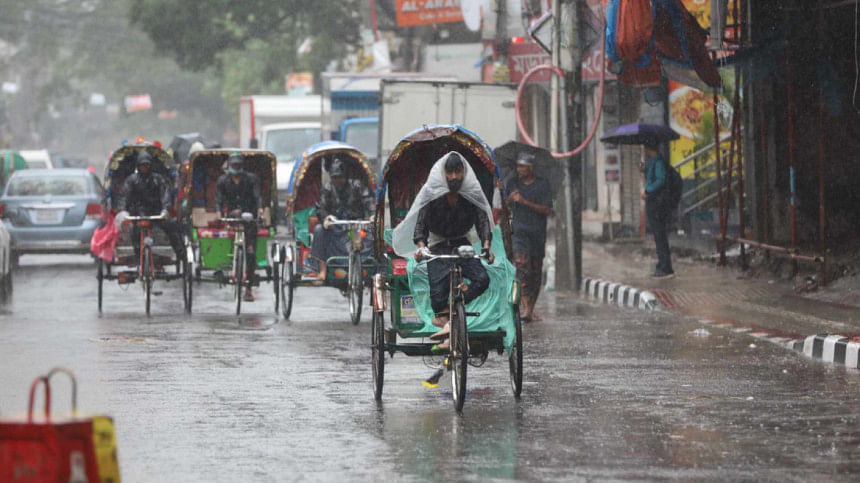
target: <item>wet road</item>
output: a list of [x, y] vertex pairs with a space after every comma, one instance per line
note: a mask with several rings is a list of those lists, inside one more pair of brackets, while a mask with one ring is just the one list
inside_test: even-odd
[[[525, 386], [520, 402], [512, 397], [505, 358], [492, 355], [483, 368], [469, 370], [469, 391], [463, 416], [453, 413], [449, 377], [436, 389], [424, 389], [419, 382], [433, 371], [420, 359], [399, 355], [386, 362], [384, 400], [378, 405], [372, 398], [368, 313], [358, 327], [349, 324], [345, 300], [333, 289], [299, 289], [291, 322], [274, 318], [269, 285], [258, 291], [258, 301], [242, 308], [257, 315], [232, 316], [228, 289], [196, 285], [194, 316], [183, 316], [180, 284], [161, 284], [164, 293], [153, 301], [153, 317], [145, 318], [139, 286], [122, 292], [116, 284], [106, 284], [104, 316], [96, 313], [94, 268], [84, 257], [24, 257], [16, 275], [13, 299], [0, 308], [0, 411], [4, 414], [23, 412], [30, 379], [57, 364], [73, 368], [80, 379], [79, 407], [115, 416], [121, 471], [126, 481], [431, 480], [539, 480], [740, 479], [856, 481], [860, 475], [860, 412], [856, 407], [860, 373], [808, 360], [786, 350], [727, 331], [712, 328], [668, 314], [645, 315], [559, 296], [544, 298], [545, 321], [525, 326]], [[58, 378], [55, 399], [67, 394], [67, 386]], [[66, 408], [67, 401], [56, 399], [55, 407]]]

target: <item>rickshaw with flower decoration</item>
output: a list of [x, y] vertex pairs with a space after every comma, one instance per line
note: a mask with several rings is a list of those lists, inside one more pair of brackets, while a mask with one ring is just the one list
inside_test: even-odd
[[[277, 208], [276, 185], [276, 158], [271, 152], [251, 149], [206, 149], [192, 154], [183, 177], [181, 209], [189, 231], [195, 269], [194, 278], [197, 282], [212, 282], [233, 288], [232, 298], [236, 305], [236, 314], [241, 313], [243, 291], [249, 291], [263, 282], [271, 282], [273, 289], [275, 314], [279, 311], [280, 297], [279, 282], [284, 251], [281, 245], [275, 241], [276, 227], [273, 218]], [[239, 216], [227, 218], [221, 216], [216, 205], [218, 179], [224, 174], [228, 158], [238, 153], [241, 157], [244, 171], [252, 173], [259, 182], [259, 191], [262, 202], [262, 216], [255, 213], [243, 213]], [[244, 228], [249, 224], [256, 229], [256, 242], [246, 241]]]
[[[144, 293], [146, 314], [150, 313], [154, 282], [158, 280], [169, 281], [182, 279], [184, 307], [186, 312], [191, 312], [191, 284], [193, 270], [187, 249], [187, 239], [183, 239], [183, 246], [186, 250], [184, 260], [177, 259], [176, 252], [169, 242], [166, 233], [159, 229], [152, 229], [156, 224], [167, 221], [160, 216], [127, 218], [118, 231], [112, 260], [97, 259], [98, 309], [102, 310], [104, 280], [116, 280], [122, 288], [140, 280]], [[116, 214], [125, 180], [136, 172], [138, 159], [143, 152], [148, 153], [151, 160], [151, 171], [161, 176], [167, 181], [170, 197], [175, 201], [176, 193], [175, 182], [177, 173], [176, 166], [171, 156], [164, 150], [159, 142], [149, 142], [139, 137], [134, 144], [124, 144], [112, 153], [104, 174], [103, 213], [107, 213], [106, 222], [112, 222]], [[170, 209], [169, 218], [177, 215], [175, 205]], [[135, 232], [139, 233], [137, 239], [131, 235]], [[130, 224], [134, 225], [134, 230], [128, 230]]]
[[[509, 211], [501, 195], [500, 171], [491, 148], [476, 134], [458, 125], [425, 125], [402, 138], [383, 165], [377, 187], [375, 223], [375, 254], [381, 265], [380, 272], [373, 279], [372, 290], [373, 314], [371, 327], [372, 365], [375, 399], [381, 399], [384, 379], [385, 354], [404, 353], [409, 356], [438, 356], [443, 366], [452, 373], [454, 403], [457, 411], [462, 409], [466, 393], [466, 372], [469, 365], [476, 367], [484, 364], [490, 352], [508, 353], [510, 380], [515, 397], [519, 397], [522, 387], [522, 328], [519, 313], [519, 285], [511, 262], [511, 231]], [[433, 335], [438, 335], [439, 327], [433, 325], [434, 312], [431, 306], [427, 264], [415, 260], [412, 253], [396, 240], [397, 227], [406, 223], [407, 216], [431, 173], [450, 152], [460, 153], [468, 164], [467, 176], [474, 174], [479, 185], [474, 187], [493, 216], [492, 253], [496, 254], [494, 262], [481, 261], [490, 278], [489, 289], [465, 305], [462, 294], [466, 291], [456, 258], [475, 258], [480, 245], [457, 247], [451, 255], [435, 258], [450, 258], [451, 284], [449, 291], [450, 341], [444, 350], [428, 339]], [[411, 233], [407, 233], [407, 244], [414, 251]]]
[[[288, 318], [291, 312], [294, 291], [297, 287], [324, 286], [338, 288], [347, 299], [352, 323], [357, 324], [360, 320], [365, 288], [376, 271], [377, 263], [372, 254], [372, 246], [370, 234], [371, 222], [354, 216], [350, 219], [329, 216], [322, 220], [318, 218], [318, 203], [325, 184], [335, 169], [357, 189], [367, 193], [367, 213], [372, 212], [374, 205], [373, 197], [375, 182], [371, 167], [365, 155], [355, 147], [337, 141], [326, 141], [311, 146], [298, 157], [293, 167], [287, 190], [286, 208], [288, 237], [282, 281], [283, 317]], [[315, 233], [321, 234], [318, 224], [328, 230], [339, 230], [330, 239], [340, 255], [326, 256], [324, 260], [313, 257], [312, 250]]]

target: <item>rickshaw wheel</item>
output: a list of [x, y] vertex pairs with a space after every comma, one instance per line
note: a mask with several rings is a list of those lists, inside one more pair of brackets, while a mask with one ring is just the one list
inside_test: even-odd
[[511, 353], [509, 355], [509, 364], [511, 383], [515, 398], [519, 398], [522, 390], [523, 364], [522, 341], [522, 323], [519, 312], [519, 306], [514, 304], [513, 310], [515, 338]]
[[385, 364], [384, 357], [385, 350], [384, 327], [384, 312], [374, 310], [372, 314], [371, 328], [372, 338], [371, 342], [372, 346], [372, 368], [374, 387], [374, 398], [381, 401], [384, 379], [384, 368]]
[[241, 312], [242, 292], [244, 264], [244, 249], [240, 246], [235, 248], [234, 259], [233, 284], [234, 284], [234, 294], [236, 301], [236, 313], [238, 316]]
[[151, 271], [152, 266], [151, 249], [149, 246], [144, 247], [143, 272], [143, 280], [145, 295], [145, 311], [147, 315], [150, 315], [151, 299], [152, 288], [153, 282], [152, 277], [153, 275]]
[[97, 261], [97, 265], [98, 301], [98, 310], [101, 314], [102, 311], [103, 293], [104, 267], [104, 262], [100, 257]]
[[466, 312], [463, 303], [459, 302], [456, 307], [450, 321], [451, 325], [451, 345], [450, 354], [452, 370], [453, 395], [456, 411], [461, 412], [465, 401], [468, 359], [469, 354], [468, 341], [468, 336], [466, 328]]
[[292, 310], [294, 290], [293, 273], [293, 261], [282, 263], [281, 268], [280, 288], [281, 294], [282, 314], [285, 319], [289, 319]]
[[352, 324], [356, 325], [360, 322], [362, 309], [363, 295], [363, 286], [362, 267], [360, 253], [356, 252], [350, 256], [349, 271], [350, 280], [348, 282], [348, 295], [349, 307]]
[[271, 282], [273, 287], [274, 295], [274, 311], [276, 315], [279, 313], [280, 295], [280, 272], [280, 263], [274, 262], [272, 268], [272, 273]]
[[185, 306], [185, 312], [190, 314], [192, 312], [193, 290], [194, 273], [192, 269], [193, 263], [185, 260], [182, 264], [183, 266], [183, 276], [182, 280], [183, 286], [183, 291]]

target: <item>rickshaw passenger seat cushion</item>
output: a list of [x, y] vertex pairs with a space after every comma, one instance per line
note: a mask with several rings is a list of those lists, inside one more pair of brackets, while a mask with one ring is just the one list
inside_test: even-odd
[[[512, 306], [508, 301], [512, 285], [515, 281], [515, 268], [506, 257], [501, 230], [497, 224], [493, 233], [492, 250], [496, 260], [490, 267], [482, 260], [490, 279], [490, 286], [484, 293], [466, 306], [467, 313], [479, 313], [479, 317], [468, 317], [468, 331], [493, 331], [500, 328], [505, 331], [504, 345], [507, 350], [511, 349], [515, 339]], [[409, 287], [415, 308], [425, 326], [418, 332], [434, 332], [439, 329], [431, 324], [434, 315], [429, 296], [429, 281], [425, 263], [419, 264], [410, 256], [407, 266]], [[480, 251], [480, 242], [474, 244], [476, 251]]]

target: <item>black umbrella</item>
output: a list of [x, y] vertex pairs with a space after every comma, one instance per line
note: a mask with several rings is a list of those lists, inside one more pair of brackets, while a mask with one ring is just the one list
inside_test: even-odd
[[504, 184], [517, 175], [516, 170], [517, 159], [521, 156], [529, 157], [533, 164], [536, 175], [547, 179], [553, 192], [556, 193], [563, 183], [564, 175], [563, 169], [559, 161], [553, 158], [549, 151], [545, 149], [514, 141], [510, 141], [494, 150], [495, 157], [502, 174], [502, 179]]
[[643, 123], [634, 123], [617, 127], [604, 135], [600, 140], [605, 143], [633, 145], [638, 144], [648, 144], [654, 142], [659, 143], [678, 139], [680, 135], [667, 126]]
[[175, 135], [168, 147], [168, 151], [173, 157], [174, 161], [178, 164], [180, 164], [188, 158], [191, 147], [194, 142], [200, 142], [207, 149], [211, 149], [220, 147], [220, 144], [212, 142], [208, 142], [198, 133], [189, 133]]

